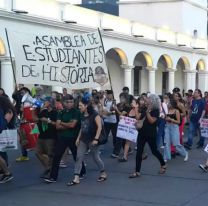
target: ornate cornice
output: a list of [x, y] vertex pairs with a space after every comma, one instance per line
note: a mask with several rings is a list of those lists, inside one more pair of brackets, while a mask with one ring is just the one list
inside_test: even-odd
[[[0, 18], [13, 21], [17, 21], [30, 23], [39, 25], [50, 26], [54, 28], [55, 29], [59, 28], [65, 30], [70, 30], [76, 32], [91, 32], [96, 30], [97, 28], [93, 27], [89, 27], [81, 25], [75, 24], [77, 25], [67, 24], [66, 24], [61, 21], [57, 19], [51, 19], [28, 15], [16, 14], [15, 13], [3, 10], [0, 10]], [[198, 54], [204, 55], [208, 55], [208, 51], [198, 50], [193, 49], [191, 48], [179, 47], [176, 45], [174, 45], [166, 43], [162, 44], [156, 41], [148, 39], [142, 38], [143, 39], [136, 38], [130, 35], [127, 35], [115, 32], [107, 32], [101, 31], [103, 37], [107, 37], [124, 40], [141, 44], [146, 45], [162, 48], [185, 52], [193, 54], [193, 53]]]

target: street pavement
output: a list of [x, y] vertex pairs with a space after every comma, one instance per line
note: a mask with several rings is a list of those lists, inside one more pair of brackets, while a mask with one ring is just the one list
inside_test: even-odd
[[66, 186], [66, 183], [73, 178], [73, 173], [74, 163], [71, 155], [68, 155], [67, 160], [69, 167], [64, 169], [60, 169], [58, 181], [52, 184], [45, 184], [39, 177], [43, 170], [33, 151], [29, 152], [30, 160], [26, 162], [16, 163], [15, 158], [19, 155], [19, 151], [13, 151], [9, 152], [10, 168], [15, 178], [10, 182], [0, 185], [0, 206], [63, 206], [67, 205], [80, 206], [166, 206], [208, 206], [208, 173], [203, 172], [198, 168], [198, 164], [203, 163], [208, 155], [201, 149], [193, 148], [189, 154], [189, 162], [184, 162], [182, 157], [178, 156], [170, 162], [168, 162], [168, 168], [166, 174], [162, 175], [158, 175], [159, 167], [159, 162], [151, 153], [147, 145], [144, 150], [148, 153], [148, 158], [142, 164], [142, 177], [134, 179], [129, 179], [128, 175], [134, 171], [135, 161], [135, 153], [129, 157], [128, 162], [120, 163], [115, 159], [110, 159], [111, 147], [111, 141], [105, 147], [102, 155], [108, 175], [108, 180], [99, 184], [96, 180], [99, 175], [98, 171], [90, 155], [86, 155], [87, 175], [85, 179], [78, 185], [71, 187]]

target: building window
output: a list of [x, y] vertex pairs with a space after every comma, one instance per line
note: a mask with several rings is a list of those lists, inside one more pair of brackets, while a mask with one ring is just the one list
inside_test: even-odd
[[133, 71], [134, 71], [134, 87], [133, 85], [134, 91], [134, 96], [139, 96], [140, 92], [140, 77], [141, 73], [140, 75], [142, 68], [141, 66], [136, 66]]

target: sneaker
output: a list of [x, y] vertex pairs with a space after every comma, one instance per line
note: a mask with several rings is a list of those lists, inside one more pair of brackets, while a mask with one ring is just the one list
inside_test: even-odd
[[113, 158], [118, 158], [119, 156], [113, 153], [112, 153], [110, 157]]
[[40, 178], [44, 178], [43, 179], [48, 177], [49, 173], [50, 173], [50, 169], [48, 169], [44, 171], [43, 174], [40, 175]]
[[88, 155], [90, 153], [90, 149], [88, 149], [85, 153], [85, 155]]
[[85, 179], [85, 177], [86, 173], [84, 174], [80, 174], [79, 179], [81, 180]]
[[123, 157], [117, 160], [120, 162], [128, 162], [126, 161], [128, 160]]
[[204, 172], [208, 172], [208, 166], [201, 164], [199, 166], [200, 170], [201, 168]]
[[61, 161], [59, 165], [60, 168], [67, 168], [69, 166], [63, 161]]
[[184, 147], [189, 150], [191, 150], [191, 145], [187, 144], [189, 143], [184, 143]]
[[10, 175], [3, 175], [0, 181], [0, 184], [6, 183], [7, 182], [13, 179], [13, 178], [12, 174], [8, 174]]
[[44, 181], [47, 183], [55, 183], [57, 181], [55, 179], [48, 177], [50, 178], [44, 178]]
[[188, 152], [186, 152], [186, 155], [184, 159], [184, 162], [187, 162], [188, 160], [188, 155], [189, 157]]
[[16, 161], [17, 162], [28, 161], [29, 159], [30, 158], [25, 156], [21, 156], [17, 158]]

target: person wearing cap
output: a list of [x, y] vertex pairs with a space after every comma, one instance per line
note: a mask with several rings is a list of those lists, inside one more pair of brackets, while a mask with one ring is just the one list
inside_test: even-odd
[[[55, 147], [55, 152], [49, 177], [48, 178], [44, 178], [45, 182], [49, 183], [53, 183], [57, 181], [58, 175], [59, 167], [61, 159], [67, 147], [69, 147], [72, 153], [74, 159], [76, 162], [77, 153], [76, 140], [78, 136], [80, 128], [81, 116], [81, 114], [79, 110], [74, 107], [74, 99], [72, 95], [68, 95], [68, 96], [64, 98], [64, 110], [58, 113], [57, 122], [56, 120], [57, 137], [57, 141]], [[82, 176], [86, 173], [84, 163], [82, 163], [82, 169], [80, 175], [81, 176]]]
[[36, 155], [39, 160], [43, 166], [44, 168], [44, 172], [41, 176], [42, 178], [47, 177], [45, 176], [49, 174], [51, 168], [53, 155], [54, 155], [54, 149], [55, 143], [57, 136], [56, 128], [57, 112], [54, 108], [52, 102], [52, 98], [47, 96], [44, 100], [44, 104], [43, 109], [38, 115], [37, 119], [36, 119], [39, 131], [39, 136], [36, 147]]

